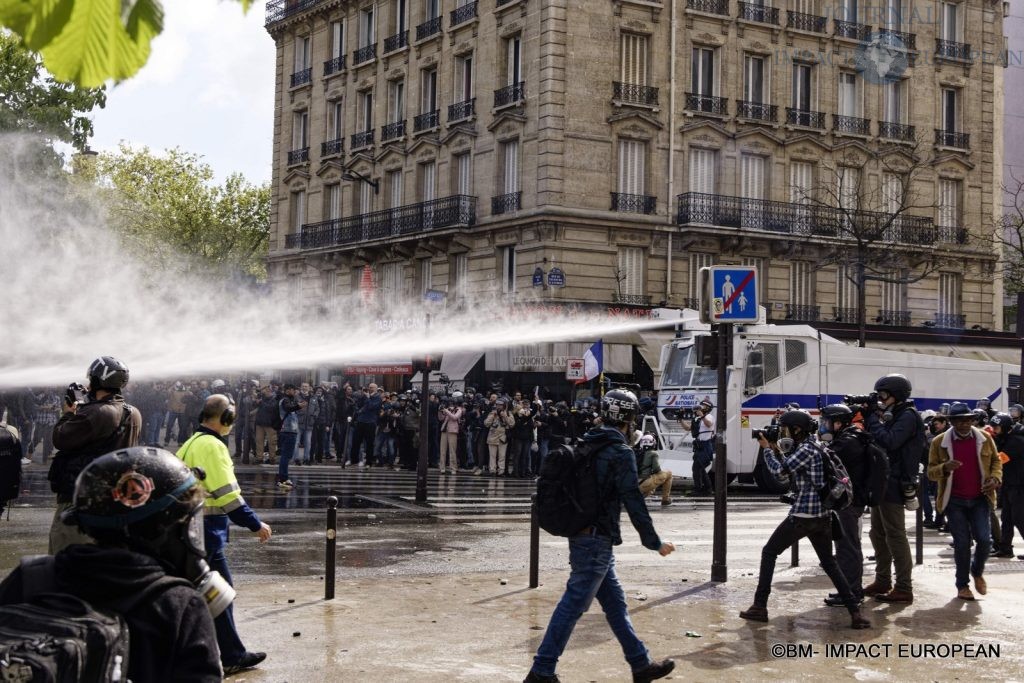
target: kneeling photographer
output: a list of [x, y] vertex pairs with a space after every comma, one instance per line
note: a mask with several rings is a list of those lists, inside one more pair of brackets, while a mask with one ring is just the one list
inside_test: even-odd
[[809, 538], [823, 568], [832, 581], [851, 616], [851, 628], [858, 629], [870, 628], [870, 623], [861, 615], [859, 604], [832, 554], [832, 534], [830, 510], [823, 505], [820, 491], [826, 483], [824, 458], [828, 457], [823, 448], [814, 437], [818, 426], [810, 414], [802, 410], [791, 410], [780, 417], [780, 437], [774, 445], [762, 433], [757, 440], [763, 450], [764, 463], [770, 473], [781, 481], [792, 480], [796, 486], [796, 497], [787, 517], [776, 529], [762, 550], [758, 583], [752, 606], [739, 614], [744, 619], [763, 622], [768, 622], [767, 606], [777, 557], [803, 537]]

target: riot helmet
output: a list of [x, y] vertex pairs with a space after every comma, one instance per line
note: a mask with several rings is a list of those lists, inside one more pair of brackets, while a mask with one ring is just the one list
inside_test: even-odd
[[95, 391], [101, 389], [117, 392], [124, 388], [129, 379], [129, 370], [121, 361], [111, 356], [103, 356], [94, 360], [88, 368], [87, 375], [90, 391]]
[[634, 423], [639, 411], [639, 401], [633, 392], [622, 389], [615, 389], [605, 394], [601, 400], [600, 416], [603, 423], [613, 426], [620, 426]]
[[909, 399], [912, 390], [912, 386], [910, 382], [904, 375], [897, 373], [891, 373], [877, 380], [874, 386], [874, 392], [885, 392], [892, 396], [898, 404]]

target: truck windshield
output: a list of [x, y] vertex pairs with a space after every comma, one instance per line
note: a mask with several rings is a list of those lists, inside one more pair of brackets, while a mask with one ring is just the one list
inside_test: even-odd
[[672, 349], [663, 375], [662, 382], [662, 387], [715, 387], [717, 378], [715, 368], [696, 367], [694, 363], [695, 357], [694, 347], [690, 345], [685, 347]]

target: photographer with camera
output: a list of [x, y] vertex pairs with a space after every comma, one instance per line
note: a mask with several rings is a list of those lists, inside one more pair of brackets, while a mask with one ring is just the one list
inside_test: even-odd
[[[883, 499], [871, 508], [871, 529], [869, 535], [876, 559], [875, 576], [873, 582], [864, 588], [864, 594], [885, 602], [909, 604], [913, 602], [912, 578], [913, 560], [906, 530], [905, 505], [916, 509], [918, 474], [921, 449], [926, 445], [926, 431], [922, 420], [910, 398], [912, 387], [910, 381], [903, 375], [893, 373], [880, 378], [874, 385], [874, 395], [860, 398], [860, 409], [866, 420], [866, 427], [876, 443], [887, 453], [889, 462], [889, 475]], [[896, 577], [895, 587], [892, 582], [892, 571], [894, 564]]]
[[851, 629], [866, 629], [872, 624], [861, 615], [858, 599], [854, 596], [846, 579], [832, 554], [832, 532], [830, 511], [823, 506], [820, 492], [825, 483], [824, 449], [814, 437], [818, 425], [808, 412], [801, 410], [791, 410], [780, 417], [780, 437], [776, 443], [771, 443], [762, 432], [758, 438], [767, 470], [780, 481], [793, 480], [797, 490], [795, 499], [787, 517], [776, 529], [762, 550], [758, 582], [752, 606], [739, 614], [742, 619], [763, 622], [768, 622], [767, 605], [777, 559], [785, 550], [804, 537], [809, 538], [823, 568], [835, 586], [842, 602], [851, 615]]
[[488, 430], [487, 443], [489, 449], [490, 469], [491, 476], [504, 476], [505, 472], [507, 447], [509, 436], [508, 432], [515, 424], [515, 418], [507, 409], [504, 399], [498, 399], [494, 404], [493, 408], [484, 421], [485, 426]]
[[441, 434], [439, 464], [439, 471], [442, 475], [449, 468], [451, 475], [457, 475], [459, 466], [458, 459], [458, 447], [459, 437], [462, 430], [462, 420], [464, 412], [460, 401], [456, 401], [454, 397], [444, 397], [439, 412], [439, 417]]
[[694, 452], [692, 470], [694, 486], [691, 496], [711, 494], [712, 488], [712, 483], [707, 471], [713, 460], [714, 455], [715, 422], [714, 407], [710, 400], [704, 399], [694, 410], [694, 416], [691, 424]]
[[105, 356], [93, 361], [87, 372], [88, 389], [76, 384], [69, 385], [62, 408], [62, 415], [53, 429], [52, 443], [58, 451], [52, 460], [48, 475], [52, 490], [57, 496], [57, 507], [51, 527], [49, 542], [49, 553], [54, 554], [74, 543], [92, 543], [91, 539], [78, 529], [64, 524], [61, 515], [72, 507], [76, 479], [81, 471], [96, 458], [114, 450], [138, 446], [142, 427], [142, 418], [139, 411], [125, 402], [121, 392], [128, 383], [129, 369], [116, 358]]

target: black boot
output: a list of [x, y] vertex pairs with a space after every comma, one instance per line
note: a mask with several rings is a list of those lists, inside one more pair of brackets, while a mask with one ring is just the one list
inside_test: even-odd
[[675, 669], [675, 662], [671, 659], [666, 659], [659, 662], [652, 662], [644, 668], [633, 672], [633, 683], [647, 683], [665, 677]]
[[560, 683], [560, 680], [557, 675], [549, 676], [542, 676], [531, 670], [526, 678], [525, 678], [523, 683]]

